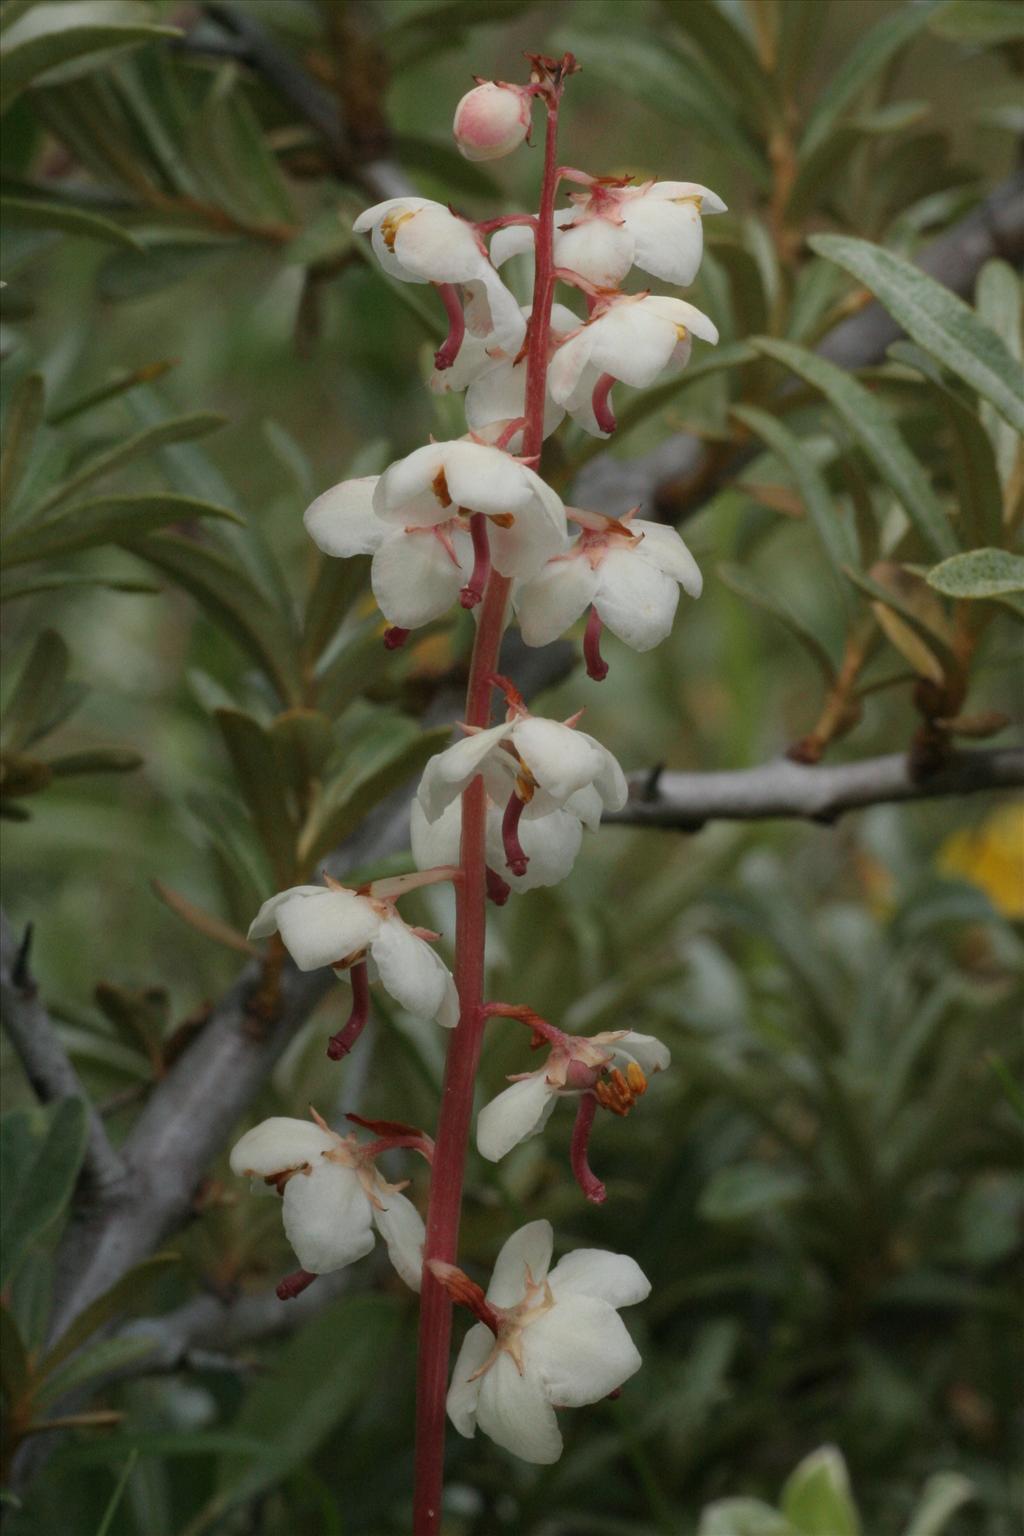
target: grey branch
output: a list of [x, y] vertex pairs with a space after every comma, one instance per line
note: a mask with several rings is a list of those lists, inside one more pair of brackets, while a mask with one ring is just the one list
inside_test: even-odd
[[67, 1098], [80, 1098], [88, 1107], [88, 1131], [83, 1171], [89, 1183], [91, 1197], [107, 1195], [121, 1185], [126, 1172], [122, 1161], [109, 1142], [103, 1122], [89, 1100], [42, 1001], [28, 967], [28, 937], [19, 945], [6, 914], [0, 911], [0, 1017], [32, 1087], [43, 1104]]
[[630, 801], [622, 811], [604, 816], [605, 823], [696, 831], [712, 820], [765, 820], [775, 818], [798, 818], [830, 823], [847, 811], [883, 803], [904, 802], [1024, 786], [1024, 748], [956, 753], [939, 772], [919, 781], [911, 776], [906, 755], [894, 754], [846, 764], [807, 766], [783, 758], [752, 769], [711, 772], [669, 772], [632, 778]]

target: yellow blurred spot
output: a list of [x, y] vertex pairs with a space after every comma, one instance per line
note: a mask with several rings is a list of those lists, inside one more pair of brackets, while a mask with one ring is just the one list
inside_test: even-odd
[[1005, 805], [994, 811], [976, 828], [958, 831], [947, 839], [939, 853], [938, 866], [942, 872], [968, 880], [984, 891], [996, 909], [1008, 918], [1024, 918], [1024, 800]]

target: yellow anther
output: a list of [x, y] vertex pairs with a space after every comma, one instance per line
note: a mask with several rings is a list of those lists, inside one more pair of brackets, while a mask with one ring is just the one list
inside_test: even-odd
[[637, 1063], [634, 1061], [629, 1063], [626, 1072], [626, 1080], [635, 1097], [643, 1096], [647, 1088], [647, 1080], [643, 1072]]
[[380, 225], [381, 235], [388, 250], [393, 252], [397, 233], [402, 224], [414, 216], [410, 210], [402, 213], [392, 213], [386, 216]]

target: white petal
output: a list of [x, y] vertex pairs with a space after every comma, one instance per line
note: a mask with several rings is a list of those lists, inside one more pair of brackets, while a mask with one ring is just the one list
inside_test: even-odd
[[409, 629], [417, 628], [443, 615], [455, 602], [469, 572], [453, 560], [442, 541], [429, 530], [400, 531], [386, 525], [389, 535], [374, 555], [371, 571], [372, 590], [381, 610], [391, 624]]
[[524, 1331], [523, 1342], [528, 1375], [535, 1370], [543, 1381], [547, 1397], [556, 1406], [576, 1407], [599, 1401], [620, 1386], [641, 1367], [641, 1357], [618, 1313], [603, 1300], [575, 1293], [568, 1303], [557, 1305]]
[[629, 228], [595, 216], [558, 233], [555, 240], [555, 257], [557, 265], [576, 272], [600, 288], [615, 289], [629, 271], [634, 259], [634, 240]]
[[509, 455], [491, 446], [465, 441], [458, 441], [440, 445], [444, 451], [444, 465], [449, 492], [455, 505], [485, 513], [516, 513], [529, 505], [533, 498], [534, 489], [528, 472]]
[[453, 865], [459, 863], [461, 844], [461, 806], [458, 800], [453, 801], [433, 823], [429, 821], [419, 800], [414, 798], [410, 810], [410, 835], [412, 852], [417, 869], [424, 870], [446, 865]]
[[283, 1214], [285, 1232], [302, 1268], [317, 1274], [327, 1273], [352, 1263], [371, 1251], [374, 1245], [370, 1203], [352, 1169], [322, 1161], [312, 1172], [295, 1174], [284, 1187]]
[[590, 435], [607, 440], [612, 434], [602, 429], [597, 422], [593, 407], [593, 395], [595, 387], [601, 377], [598, 371], [588, 365], [583, 369], [575, 386], [565, 401], [565, 409], [571, 416], [574, 422]]
[[643, 520], [634, 520], [630, 525], [633, 532], [644, 535], [637, 552], [641, 557], [678, 582], [686, 593], [694, 598], [700, 597], [702, 587], [702, 576], [696, 561], [686, 545], [674, 528], [664, 524]]
[[682, 286], [689, 286], [697, 276], [703, 253], [703, 234], [700, 212], [694, 200], [679, 202], [650, 198], [641, 198], [625, 204], [622, 209], [623, 218], [635, 241], [635, 264], [643, 270], [665, 281]]
[[[393, 210], [412, 211], [431, 205], [431, 200], [415, 196], [402, 196], [384, 200], [372, 206], [359, 215], [354, 222], [352, 227], [354, 233], [364, 233], [380, 224]], [[432, 206], [438, 207], [442, 205], [434, 203]]]
[[407, 271], [432, 282], [466, 282], [479, 276], [482, 269], [489, 265], [470, 226], [441, 205], [433, 204], [424, 207], [398, 226], [394, 240], [394, 254]]
[[371, 1207], [372, 1219], [387, 1246], [391, 1261], [398, 1274], [412, 1290], [419, 1292], [421, 1285], [425, 1228], [421, 1216], [411, 1201], [401, 1193], [381, 1190], [377, 1192], [382, 1208]]
[[718, 195], [702, 184], [690, 182], [662, 181], [651, 186], [639, 201], [692, 199], [698, 203], [702, 217], [725, 212], [728, 208]]
[[532, 227], [528, 225], [513, 225], [496, 231], [491, 240], [489, 249], [491, 262], [496, 269], [514, 256], [532, 250], [534, 242], [534, 235]]
[[377, 933], [381, 921], [366, 899], [346, 890], [336, 892], [319, 888], [315, 895], [294, 895], [293, 899], [281, 902], [277, 910], [277, 921], [282, 940], [300, 970], [307, 971], [331, 964], [364, 947]]
[[[525, 875], [516, 877], [506, 866], [502, 834], [503, 808], [495, 806], [489, 810], [487, 828], [487, 862], [518, 892], [559, 883], [571, 871], [582, 842], [581, 817], [570, 808], [541, 810], [536, 808], [537, 796], [526, 808], [519, 825], [520, 844], [529, 861]], [[596, 796], [598, 825], [600, 820], [600, 799]]]
[[379, 517], [408, 526], [431, 526], [451, 518], [454, 507], [444, 505], [433, 492], [432, 486], [444, 464], [443, 450], [448, 444], [431, 442], [391, 464], [380, 477], [374, 490], [373, 507]]
[[607, 373], [633, 387], [648, 387], [667, 366], [678, 339], [674, 323], [657, 311], [649, 308], [647, 298], [634, 302], [620, 301], [588, 325], [593, 334], [589, 363], [602, 374]]
[[612, 1307], [621, 1307], [642, 1302], [650, 1293], [651, 1285], [635, 1260], [628, 1256], [597, 1249], [578, 1249], [564, 1256], [550, 1273], [549, 1281], [557, 1301], [562, 1301], [582, 1295], [600, 1299]]
[[475, 336], [467, 332], [454, 362], [449, 368], [442, 370], [434, 369], [427, 383], [432, 392], [440, 394], [463, 391], [480, 374], [498, 365], [502, 360], [493, 355], [494, 345], [488, 338]]
[[321, 896], [325, 890], [324, 886], [310, 884], [290, 888], [271, 897], [262, 904], [248, 931], [248, 939], [255, 940], [268, 937], [278, 929], [277, 914], [281, 904], [301, 896]]
[[620, 1039], [611, 1043], [611, 1048], [616, 1054], [635, 1061], [639, 1065], [645, 1076], [649, 1078], [659, 1071], [667, 1070], [671, 1061], [671, 1055], [667, 1046], [653, 1036], [628, 1030]]
[[598, 589], [594, 599], [594, 605], [602, 620], [613, 633], [637, 651], [644, 652], [659, 644], [670, 633], [679, 598], [678, 584], [653, 565], [640, 558], [638, 548], [608, 551], [598, 570]]
[[518, 300], [505, 286], [497, 273], [484, 258], [476, 279], [463, 285], [467, 300], [465, 311], [466, 324], [471, 333], [487, 335], [491, 343], [512, 355], [517, 354], [525, 337], [526, 325]]
[[501, 1352], [481, 1379], [477, 1408], [477, 1422], [481, 1430], [499, 1445], [525, 1461], [546, 1465], [557, 1461], [562, 1452], [562, 1441], [555, 1414], [546, 1397], [540, 1378], [528, 1369], [521, 1377], [509, 1353]]
[[719, 336], [717, 328], [711, 320], [698, 309], [687, 301], [663, 295], [650, 295], [641, 301], [639, 307], [646, 313], [670, 320], [673, 325], [682, 326], [689, 333], [711, 343], [717, 343]]
[[449, 1418], [459, 1434], [470, 1439], [475, 1434], [477, 1406], [482, 1378], [473, 1379], [490, 1354], [494, 1343], [494, 1336], [484, 1323], [476, 1323], [467, 1332], [456, 1360], [446, 1403]]
[[600, 794], [592, 784], [574, 793], [566, 803], [565, 810], [576, 818], [591, 831], [596, 831], [600, 827], [603, 805]]
[[550, 362], [548, 376], [548, 387], [553, 400], [566, 406], [577, 387], [584, 369], [590, 361], [594, 338], [594, 327], [585, 325], [557, 348]]
[[371, 476], [341, 482], [316, 498], [304, 513], [303, 522], [309, 534], [321, 550], [331, 556], [344, 557], [373, 553], [390, 530], [373, 512], [373, 493], [379, 477]]
[[414, 934], [398, 915], [382, 920], [378, 933], [371, 944], [371, 952], [383, 985], [391, 996], [404, 1008], [414, 1015], [433, 1018], [439, 1013], [445, 1000], [449, 971], [428, 942]]
[[436, 1022], [442, 1027], [452, 1029], [456, 1027], [459, 1022], [461, 1009], [457, 989], [452, 975], [449, 971], [446, 975], [444, 994], [441, 1005], [436, 1016]]
[[478, 1152], [488, 1160], [497, 1162], [516, 1146], [541, 1130], [554, 1108], [555, 1095], [542, 1070], [510, 1085], [481, 1110], [477, 1118], [476, 1136]]
[[515, 723], [512, 733], [513, 744], [537, 781], [557, 803], [563, 804], [570, 795], [595, 779], [602, 767], [603, 749], [587, 735], [557, 722], [535, 716], [530, 716]]
[[287, 1117], [271, 1117], [245, 1133], [233, 1147], [229, 1161], [232, 1172], [243, 1177], [269, 1177], [307, 1163], [318, 1162], [322, 1153], [336, 1145], [335, 1138], [310, 1121]]
[[585, 737], [600, 755], [600, 766], [592, 782], [601, 798], [604, 809], [616, 811], [624, 806], [628, 798], [628, 785], [623, 772], [616, 758], [593, 737]]
[[428, 821], [435, 822], [447, 807], [480, 771], [485, 759], [511, 731], [511, 725], [505, 724], [474, 733], [430, 759], [423, 773], [417, 794]]
[[527, 645], [538, 647], [549, 644], [569, 629], [591, 603], [598, 585], [597, 575], [586, 556], [571, 555], [550, 560], [535, 577], [519, 586], [514, 595], [514, 603], [523, 639]]
[[539, 1283], [546, 1277], [550, 1263], [553, 1241], [553, 1234], [550, 1222], [542, 1219], [531, 1222], [519, 1229], [508, 1238], [497, 1256], [490, 1285], [487, 1290], [487, 1299], [492, 1305], [504, 1307], [514, 1306], [524, 1299], [526, 1292], [526, 1271], [528, 1267], [534, 1284]]

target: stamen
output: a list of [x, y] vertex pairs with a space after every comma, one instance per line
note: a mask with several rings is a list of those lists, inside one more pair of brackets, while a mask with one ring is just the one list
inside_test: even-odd
[[469, 581], [460, 591], [460, 601], [462, 608], [469, 610], [481, 603], [490, 572], [490, 555], [486, 516], [480, 513], [473, 513], [470, 517], [470, 531], [474, 552], [474, 565]]
[[526, 802], [514, 791], [505, 809], [502, 824], [502, 838], [507, 864], [512, 873], [520, 877], [526, 874], [529, 859], [522, 847], [519, 838], [519, 824]]
[[342, 1029], [330, 1037], [327, 1048], [327, 1055], [332, 1060], [341, 1060], [351, 1051], [368, 1021], [370, 997], [367, 964], [363, 961], [352, 966], [350, 974], [353, 994], [353, 1006], [347, 1022]]
[[601, 681], [606, 678], [609, 668], [600, 653], [600, 639], [603, 626], [603, 622], [596, 608], [591, 607], [585, 632], [583, 647], [587, 673], [592, 680]]
[[396, 650], [404, 646], [411, 632], [409, 629], [396, 626], [391, 626], [385, 630], [383, 640], [385, 648], [390, 651]]
[[447, 483], [445, 470], [442, 464], [431, 482], [431, 488], [435, 497], [444, 508], [451, 506], [453, 502]]
[[282, 1301], [294, 1299], [304, 1291], [318, 1278], [316, 1274], [303, 1269], [299, 1269], [283, 1278], [276, 1287], [276, 1295]]
[[505, 905], [511, 893], [511, 887], [497, 872], [487, 865], [485, 869], [486, 887], [487, 896], [493, 904], [500, 907]]
[[599, 428], [603, 433], [610, 434], [615, 432], [617, 424], [610, 402], [610, 392], [615, 380], [609, 372], [600, 376], [594, 388], [592, 396], [592, 409]]
[[642, 1070], [636, 1062], [630, 1062], [625, 1075], [619, 1068], [612, 1068], [607, 1079], [597, 1083], [593, 1091], [601, 1106], [622, 1117], [628, 1114], [640, 1096], [646, 1092], [647, 1080]]
[[446, 340], [436, 352], [434, 358], [435, 368], [439, 371], [447, 370], [453, 365], [461, 348], [465, 334], [465, 316], [459, 293], [455, 285], [451, 283], [435, 283], [434, 285], [441, 297], [448, 315], [449, 331]]
[[571, 1139], [570, 1159], [573, 1173], [587, 1200], [596, 1204], [603, 1203], [606, 1197], [606, 1188], [590, 1168], [588, 1158], [588, 1144], [597, 1106], [597, 1099], [589, 1093], [583, 1095], [580, 1099]]

